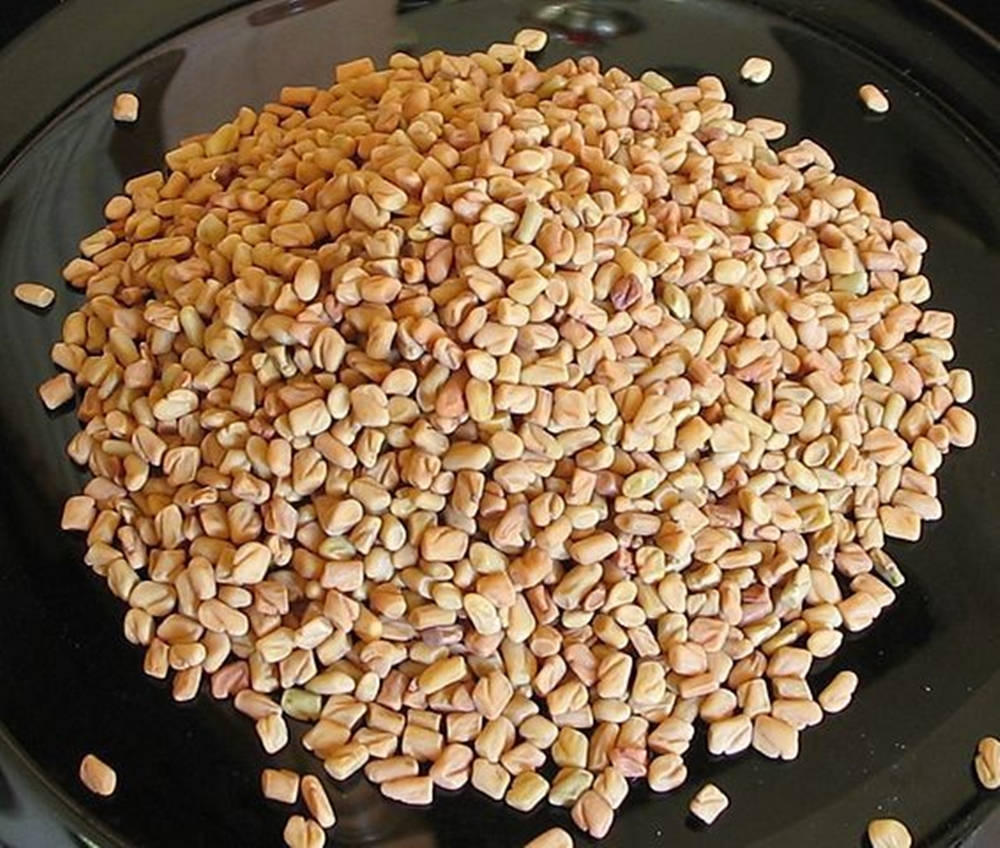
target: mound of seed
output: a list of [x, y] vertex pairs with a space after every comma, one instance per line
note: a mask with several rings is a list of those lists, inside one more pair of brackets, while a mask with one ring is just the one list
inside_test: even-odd
[[[970, 374], [951, 369], [953, 316], [923, 307], [931, 289], [920, 268], [927, 243], [908, 224], [885, 217], [873, 192], [835, 172], [830, 155], [808, 139], [776, 153], [767, 143], [784, 129], [771, 119], [736, 120], [717, 77], [676, 88], [658, 73], [636, 80], [589, 57], [538, 70], [514, 44], [467, 56], [395, 54], [381, 72], [366, 58], [338, 67], [332, 88], [298, 87], [167, 153], [168, 172], [136, 177], [106, 206], [107, 226], [86, 239], [64, 275], [87, 300], [67, 321], [52, 359], [76, 379], [84, 428], [68, 450], [94, 477], [67, 505], [63, 525], [88, 533], [87, 563], [127, 605], [125, 636], [146, 648], [146, 673], [171, 680], [177, 700], [193, 699], [202, 683], [252, 718], [266, 751], [286, 745], [288, 717], [312, 724], [303, 741], [336, 780], [363, 771], [389, 798], [420, 804], [467, 783], [521, 811], [547, 802], [568, 808], [583, 831], [603, 837], [634, 779], [666, 792], [685, 781], [684, 755], [701, 720], [713, 753], [796, 757], [800, 731], [848, 704], [858, 679], [844, 674], [816, 701], [807, 678], [813, 662], [876, 619], [904, 578], [883, 547], [886, 537], [914, 540], [941, 511], [934, 475], [948, 450], [974, 441]], [[319, 841], [312, 823], [296, 816], [287, 833], [299, 845]], [[292, 799], [293, 783], [272, 772], [265, 791]]]

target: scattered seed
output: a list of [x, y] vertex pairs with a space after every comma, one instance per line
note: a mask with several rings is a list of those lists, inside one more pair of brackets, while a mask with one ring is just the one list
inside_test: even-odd
[[20, 283], [14, 287], [14, 296], [21, 302], [39, 309], [44, 309], [51, 305], [55, 298], [55, 292], [50, 288], [38, 283]]
[[756, 84], [763, 84], [770, 78], [773, 68], [773, 63], [767, 58], [753, 56], [746, 59], [741, 68], [740, 74], [743, 79]]
[[994, 790], [1000, 788], [1000, 740], [994, 737], [985, 737], [979, 741], [974, 762], [975, 770], [980, 783], [985, 789]]
[[112, 111], [113, 119], [118, 122], [125, 122], [129, 123], [134, 122], [138, 119], [140, 102], [138, 97], [134, 93], [128, 92], [121, 92], [115, 96]]
[[729, 798], [714, 784], [708, 783], [700, 789], [690, 802], [689, 809], [691, 813], [706, 824], [710, 826], [729, 805]]
[[870, 822], [867, 829], [868, 838], [872, 848], [909, 848], [912, 844], [912, 838], [906, 826], [900, 821], [893, 819], [877, 819]]
[[92, 793], [103, 796], [109, 796], [114, 793], [117, 785], [117, 775], [113, 769], [94, 754], [88, 754], [81, 761], [79, 775], [81, 781]]
[[859, 89], [858, 94], [865, 107], [871, 111], [878, 113], [884, 113], [888, 111], [890, 107], [890, 103], [884, 92], [873, 84], [864, 84]]
[[47, 409], [54, 410], [71, 400], [75, 395], [75, 389], [71, 375], [63, 373], [55, 376], [46, 381], [39, 386], [38, 391], [43, 403]]
[[526, 52], [531, 53], [539, 52], [544, 49], [548, 40], [548, 34], [541, 30], [529, 28], [523, 28], [514, 36], [514, 44], [523, 48]]

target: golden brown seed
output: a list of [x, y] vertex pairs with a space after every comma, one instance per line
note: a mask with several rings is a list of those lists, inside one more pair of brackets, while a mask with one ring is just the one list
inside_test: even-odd
[[298, 815], [293, 815], [287, 820], [283, 835], [285, 843], [289, 848], [323, 848], [326, 842], [326, 836], [322, 828], [314, 821], [306, 819]]
[[93, 793], [103, 796], [109, 796], [114, 793], [117, 785], [117, 776], [115, 771], [95, 755], [87, 754], [80, 763], [79, 775], [81, 782]]

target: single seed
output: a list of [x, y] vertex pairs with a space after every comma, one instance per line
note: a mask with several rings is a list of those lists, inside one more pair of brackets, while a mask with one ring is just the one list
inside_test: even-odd
[[867, 829], [868, 840], [873, 848], [909, 848], [912, 844], [912, 838], [906, 826], [900, 821], [893, 819], [877, 819], [870, 822]]
[[93, 793], [102, 796], [109, 796], [114, 793], [117, 785], [117, 776], [114, 770], [94, 754], [88, 754], [82, 759], [79, 770], [79, 776], [82, 783]]
[[55, 292], [47, 286], [37, 283], [26, 283], [17, 284], [14, 289], [14, 296], [23, 303], [40, 309], [44, 309], [51, 305], [55, 298]]
[[864, 84], [858, 89], [858, 94], [862, 102], [866, 108], [873, 112], [880, 113], [884, 113], [888, 111], [890, 107], [890, 103], [887, 97], [882, 90], [872, 84]]
[[1000, 788], [1000, 741], [995, 737], [985, 737], [979, 741], [974, 762], [975, 771], [981, 785], [986, 789], [993, 790]]
[[743, 79], [756, 84], [762, 84], [768, 80], [772, 73], [773, 65], [770, 59], [754, 56], [746, 59], [741, 68], [740, 74]]
[[531, 53], [539, 52], [544, 49], [548, 39], [547, 33], [541, 30], [529, 28], [526, 28], [519, 31], [514, 38], [514, 44], [523, 48], [526, 52]]
[[113, 103], [112, 112], [113, 119], [118, 122], [122, 122], [129, 123], [134, 122], [138, 119], [140, 102], [138, 97], [133, 93], [129, 92], [121, 92], [116, 95]]
[[729, 805], [729, 799], [720, 789], [713, 784], [709, 783], [700, 789], [690, 802], [689, 809], [691, 813], [706, 824], [711, 825], [725, 810]]

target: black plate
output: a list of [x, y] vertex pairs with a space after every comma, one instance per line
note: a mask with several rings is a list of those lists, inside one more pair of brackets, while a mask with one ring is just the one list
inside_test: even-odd
[[[1000, 526], [993, 514], [1000, 492], [991, 428], [1000, 395], [996, 291], [1000, 270], [1000, 176], [997, 153], [997, 49], [924, 2], [893, 3], [687, 0], [522, 4], [481, 0], [431, 5], [390, 0], [291, 0], [243, 7], [204, 21], [135, 56], [134, 50], [226, 3], [183, 0], [157, 5], [76, 0], [30, 32], [0, 59], [0, 154], [23, 145], [0, 179], [0, 481], [0, 752], [4, 769], [37, 789], [55, 818], [101, 845], [178, 846], [278, 845], [286, 809], [260, 799], [256, 779], [263, 761], [249, 722], [207, 696], [178, 708], [159, 684], [141, 675], [141, 654], [120, 635], [122, 608], [81, 563], [81, 542], [57, 529], [61, 501], [81, 480], [62, 453], [76, 425], [71, 414], [47, 415], [35, 397], [35, 385], [53, 371], [46, 352], [77, 297], [61, 287], [57, 305], [43, 316], [31, 315], [9, 295], [15, 281], [56, 281], [78, 238], [100, 226], [102, 202], [130, 175], [159, 166], [161, 153], [177, 139], [227, 120], [241, 104], [260, 105], [284, 83], [325, 83], [335, 62], [366, 53], [382, 61], [393, 49], [475, 50], [512, 33], [522, 21], [541, 20], [556, 34], [542, 61], [590, 51], [635, 73], [654, 66], [682, 84], [710, 71], [724, 77], [740, 116], [764, 114], [787, 121], [790, 141], [805, 135], [823, 141], [843, 171], [877, 190], [889, 215], [907, 218], [932, 241], [927, 270], [935, 286], [933, 305], [958, 314], [958, 360], [975, 372], [981, 437], [976, 447], [949, 458], [940, 479], [947, 513], [917, 545], [892, 547], [910, 579], [894, 608], [814, 675], [818, 686], [843, 667], [858, 670], [863, 684], [852, 708], [805, 735], [800, 759], [780, 766], [752, 755], [717, 764], [695, 753], [688, 785], [667, 798], [636, 790], [607, 840], [608, 846], [857, 846], [869, 818], [889, 814], [907, 820], [922, 846], [957, 845], [997, 810], [997, 797], [976, 788], [970, 764], [977, 738], [1000, 731]], [[471, 793], [441, 797], [428, 812], [386, 803], [362, 780], [334, 792], [339, 815], [336, 844], [513, 846], [569, 817], [544, 805], [531, 815], [517, 814]], [[688, 798], [708, 776], [730, 793], [732, 807], [707, 834], [685, 817]], [[98, 751], [119, 769], [120, 791], [110, 800], [94, 799], [76, 782], [76, 766], [87, 751]], [[116, 127], [109, 118], [111, 99], [122, 88], [139, 92], [143, 112], [136, 126]], [[752, 88], [739, 83], [738, 67], [750, 53], [773, 57], [776, 71], [767, 86]], [[888, 89], [893, 111], [879, 118], [860, 109], [854, 92], [866, 80]], [[288, 751], [280, 761], [315, 770], [317, 762]], [[27, 837], [26, 845], [55, 845], [54, 837]], [[55, 115], [43, 130], [22, 143], [45, 115]], [[976, 845], [1000, 844], [981, 828]], [[69, 100], [87, 79], [94, 87]]]

